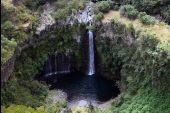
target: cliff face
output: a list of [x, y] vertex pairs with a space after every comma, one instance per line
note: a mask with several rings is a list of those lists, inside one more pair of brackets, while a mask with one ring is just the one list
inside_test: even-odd
[[[115, 56], [115, 59], [113, 55], [117, 53], [119, 51], [118, 47], [119, 45], [123, 45], [124, 47], [129, 48], [133, 45], [135, 37], [133, 32], [129, 29], [124, 26], [116, 26], [116, 24], [111, 22], [107, 23], [104, 23], [99, 25], [98, 24], [96, 28], [101, 28], [96, 30], [96, 36], [95, 40], [96, 44], [97, 52], [96, 51], [97, 56], [96, 56], [98, 60], [97, 59], [96, 65], [97, 63], [97, 72], [101, 74], [103, 76], [109, 79], [115, 80], [120, 80], [121, 76], [120, 74], [121, 68], [122, 65], [121, 60], [116, 58], [118, 56]], [[115, 48], [115, 52], [114, 50]]]

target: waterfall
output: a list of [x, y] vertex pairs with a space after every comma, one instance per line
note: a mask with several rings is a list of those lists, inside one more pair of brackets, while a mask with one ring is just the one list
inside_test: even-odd
[[44, 69], [45, 67], [44, 71], [45, 69], [45, 73], [44, 73], [47, 78], [49, 75], [58, 74], [66, 74], [71, 72], [71, 64], [70, 60], [71, 58], [70, 53], [54, 53], [53, 55], [49, 56], [49, 57], [46, 63], [45, 64]]
[[92, 75], [95, 74], [95, 70], [94, 61], [94, 49], [93, 36], [93, 32], [89, 30], [88, 32], [88, 36], [89, 40], [88, 38], [89, 46], [89, 58], [88, 71], [88, 75]]
[[45, 67], [46, 73], [45, 71], [46, 76], [52, 75], [53, 74], [52, 71], [51, 59], [49, 58], [47, 62], [47, 65]]

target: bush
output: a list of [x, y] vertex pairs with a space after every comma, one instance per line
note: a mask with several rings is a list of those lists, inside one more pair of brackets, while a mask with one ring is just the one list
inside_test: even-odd
[[61, 20], [65, 20], [66, 19], [68, 14], [67, 9], [58, 9], [57, 11], [52, 14], [52, 15], [56, 21]]
[[161, 12], [163, 17], [165, 21], [166, 22], [170, 24], [170, 5], [167, 5], [167, 6], [161, 9]]
[[2, 110], [0, 111], [3, 113], [48, 113], [44, 110], [46, 109], [42, 106], [35, 109], [31, 107], [22, 105], [18, 105], [12, 104], [11, 105], [7, 107], [3, 106], [1, 106]]
[[120, 13], [121, 15], [126, 17], [130, 19], [136, 19], [139, 12], [138, 13], [137, 9], [133, 8], [135, 7], [131, 5], [124, 5], [120, 7]]
[[12, 56], [16, 46], [17, 46], [17, 44], [15, 40], [13, 39], [10, 40], [3, 35], [1, 35], [1, 64], [2, 64], [8, 60], [8, 58], [10, 58]]
[[2, 105], [7, 105], [14, 104], [25, 105], [33, 107], [37, 107], [43, 105], [48, 92], [48, 87], [46, 85], [39, 83], [41, 82], [36, 81], [32, 81], [16, 80], [15, 78], [11, 78], [13, 79], [9, 81], [5, 84], [1, 90], [1, 99]]
[[110, 9], [110, 5], [108, 1], [101, 1], [98, 6], [99, 10], [102, 12], [108, 12]]
[[164, 1], [162, 0], [127, 0], [128, 2], [132, 2], [130, 3], [138, 9], [138, 10], [142, 11], [151, 12], [149, 13], [153, 12], [154, 7], [160, 3], [160, 1]]
[[96, 20], [94, 21], [100, 21], [104, 18], [104, 14], [100, 12], [96, 15], [95, 15], [94, 19]]
[[140, 12], [138, 16], [139, 20], [144, 24], [149, 25], [153, 25], [157, 23], [159, 21], [157, 20], [156, 19], [156, 18], [146, 14], [145, 12]]
[[105, 13], [108, 12], [110, 9], [110, 5], [108, 1], [102, 1], [98, 3], [94, 6], [93, 11], [96, 15], [98, 13], [101, 12]]
[[11, 13], [15, 11], [15, 6], [14, 8], [13, 4], [7, 4], [3, 2], [2, 3], [2, 7], [4, 8], [3, 12], [4, 10], [4, 13], [9, 14], [7, 13]]
[[85, 2], [84, 1], [80, 1], [79, 4], [79, 9], [82, 10], [85, 8]]
[[3, 28], [2, 29], [6, 30], [10, 30], [14, 28], [14, 26], [12, 22], [10, 21], [5, 21], [4, 25], [3, 23], [1, 27]]
[[45, 4], [45, 0], [26, 0], [24, 4], [28, 7], [28, 8], [33, 10], [36, 9], [40, 6], [44, 4]]

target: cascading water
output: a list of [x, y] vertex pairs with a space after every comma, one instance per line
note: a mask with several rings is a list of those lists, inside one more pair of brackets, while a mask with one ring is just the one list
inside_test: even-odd
[[58, 74], [65, 74], [70, 73], [71, 65], [70, 63], [72, 62], [70, 61], [71, 59], [69, 54], [55, 53], [54, 55], [50, 56], [45, 65], [45, 76], [48, 77], [49, 75]]
[[93, 36], [93, 32], [89, 30], [88, 32], [88, 36], [89, 40], [88, 38], [89, 46], [89, 58], [88, 71], [88, 75], [92, 75], [95, 74], [95, 70], [94, 59], [94, 49]]

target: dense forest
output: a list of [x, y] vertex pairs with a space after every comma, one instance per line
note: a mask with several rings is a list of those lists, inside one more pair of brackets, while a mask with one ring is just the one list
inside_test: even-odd
[[1, 112], [4, 113], [170, 113], [170, 0], [1, 0]]

